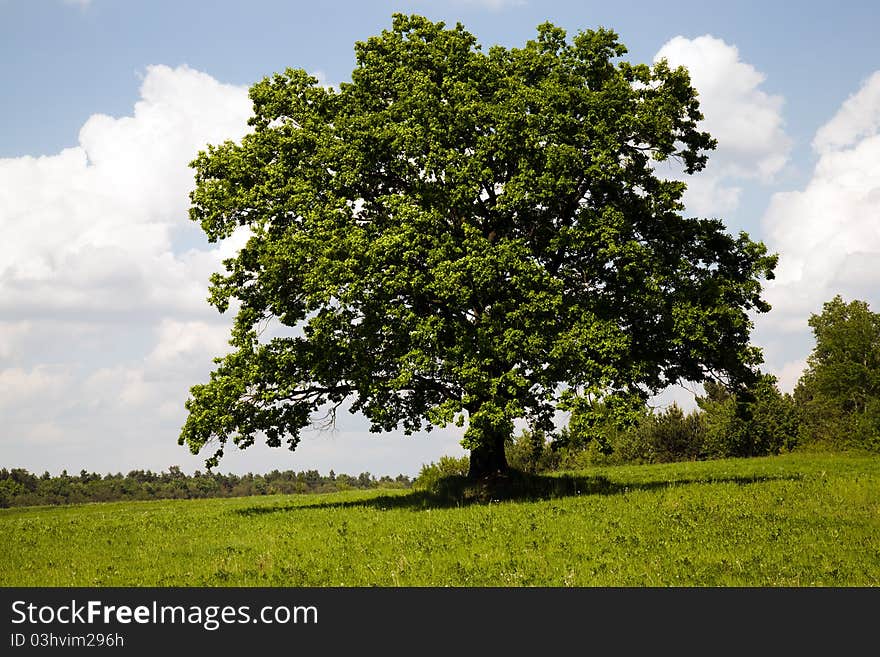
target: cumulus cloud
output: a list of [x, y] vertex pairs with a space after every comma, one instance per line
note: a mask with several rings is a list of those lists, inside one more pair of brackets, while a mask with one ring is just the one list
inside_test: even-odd
[[67, 388], [71, 379], [70, 373], [65, 370], [59, 370], [46, 366], [39, 366], [29, 370], [18, 368], [11, 368], [0, 370], [0, 408], [8, 409], [20, 407], [24, 404], [29, 404], [37, 400], [54, 400]]
[[9, 317], [41, 311], [56, 313], [194, 311], [204, 306], [204, 283], [215, 258], [206, 272], [205, 248], [198, 253], [174, 253], [174, 233], [187, 225], [188, 193], [194, 180], [187, 164], [206, 143], [242, 136], [250, 108], [245, 89], [221, 84], [206, 74], [185, 67], [155, 66], [148, 68], [133, 115], [120, 118], [94, 114], [81, 129], [78, 146], [49, 157], [0, 159], [0, 221], [6, 237], [0, 245], [0, 312]]
[[693, 39], [677, 36], [665, 43], [655, 56], [655, 62], [665, 58], [671, 66], [685, 66], [689, 71], [692, 84], [697, 89], [704, 120], [700, 126], [718, 140], [717, 149], [709, 155], [709, 164], [701, 174], [686, 178], [688, 190], [685, 200], [689, 211], [702, 215], [714, 215], [737, 208], [743, 181], [770, 182], [786, 163], [792, 142], [785, 131], [782, 115], [783, 100], [781, 96], [769, 94], [760, 88], [767, 77], [741, 58], [737, 47], [708, 34]]
[[[251, 109], [246, 88], [222, 84], [206, 74], [187, 67], [150, 66], [143, 76], [139, 99], [129, 117], [91, 116], [81, 128], [78, 145], [51, 156], [0, 159], [0, 311], [0, 391], [4, 408], [3, 462], [34, 459], [32, 441], [65, 438], [65, 446], [80, 445], [78, 460], [86, 467], [90, 459], [113, 461], [128, 437], [148, 452], [158, 439], [173, 447], [188, 386], [207, 375], [213, 355], [224, 352], [229, 323], [206, 304], [208, 277], [242, 244], [243, 234], [216, 246], [203, 239], [184, 249], [178, 237], [193, 231], [187, 216], [193, 176], [188, 164], [206, 144], [243, 136]], [[72, 455], [59, 453], [50, 460], [70, 464]]]
[[880, 129], [880, 70], [866, 80], [859, 92], [852, 95], [844, 103], [833, 119], [819, 129], [813, 141], [813, 146], [816, 151], [824, 153], [842, 149], [855, 144], [862, 138], [877, 134]]
[[[41, 470], [52, 466], [48, 463], [42, 468], [38, 468], [39, 461], [44, 460], [47, 454], [52, 454], [55, 445], [63, 445], [71, 436], [65, 431], [64, 420], [76, 403], [70, 399], [70, 391], [75, 388], [76, 376], [72, 367], [43, 364], [32, 367], [8, 367], [0, 369], [0, 415], [4, 419], [0, 433], [0, 461], [7, 467], [23, 462], [15, 458], [24, 451], [43, 458], [34, 459], [32, 470]], [[54, 466], [52, 457], [47, 460]]]
[[781, 255], [776, 279], [768, 284], [767, 297], [774, 307], [773, 312], [761, 319], [759, 326], [765, 335], [782, 335], [789, 344], [807, 352], [812, 346], [807, 320], [810, 314], [821, 312], [822, 304], [838, 293], [848, 300], [856, 298], [868, 301], [874, 310], [880, 310], [880, 270], [876, 267], [880, 260], [880, 71], [865, 81], [859, 90], [844, 102], [836, 115], [816, 132], [813, 147], [818, 158], [811, 179], [803, 190], [775, 193], [762, 221], [768, 247]]
[[200, 321], [181, 321], [171, 318], [165, 318], [160, 323], [157, 330], [157, 344], [146, 360], [157, 367], [190, 363], [197, 357], [209, 359], [231, 349], [228, 343], [229, 333], [227, 327]]
[[15, 322], [0, 322], [0, 364], [13, 361], [22, 344], [31, 330], [31, 323], [27, 321], [19, 321]]

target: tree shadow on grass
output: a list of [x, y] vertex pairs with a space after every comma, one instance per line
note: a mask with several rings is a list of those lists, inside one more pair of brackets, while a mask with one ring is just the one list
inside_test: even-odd
[[593, 495], [620, 495], [635, 491], [648, 491], [693, 484], [726, 483], [745, 485], [773, 481], [802, 479], [802, 475], [765, 475], [712, 477], [642, 482], [613, 482], [602, 476], [544, 475], [512, 471], [506, 474], [474, 482], [462, 476], [452, 476], [441, 479], [429, 490], [414, 490], [403, 494], [381, 495], [364, 499], [330, 502], [317, 500], [313, 503], [290, 505], [259, 506], [234, 510], [237, 515], [252, 516], [309, 509], [346, 508], [364, 507], [382, 510], [399, 509], [421, 510], [450, 508], [510, 501], [524, 502]]

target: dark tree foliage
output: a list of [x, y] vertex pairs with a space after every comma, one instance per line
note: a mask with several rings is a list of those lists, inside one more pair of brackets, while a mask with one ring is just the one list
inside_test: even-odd
[[[688, 174], [701, 170], [715, 141], [696, 126], [702, 115], [685, 69], [625, 62], [626, 49], [610, 29], [586, 30], [571, 38], [548, 22], [521, 48], [492, 47], [485, 51], [461, 25], [450, 28], [417, 16], [394, 15], [392, 28], [355, 46], [357, 66], [339, 90], [327, 89], [303, 71], [290, 69], [254, 84], [252, 131], [239, 142], [210, 146], [196, 158], [191, 214], [213, 242], [244, 226], [251, 232], [247, 244], [212, 281], [211, 303], [221, 311], [238, 306], [230, 354], [219, 361], [208, 383], [193, 386], [180, 441], [195, 453], [212, 444], [211, 466], [217, 463], [229, 441], [244, 449], [262, 434], [270, 446], [297, 446], [301, 432], [317, 414], [350, 401], [350, 411], [364, 413], [374, 431], [416, 431], [455, 422], [464, 427], [472, 478], [507, 469], [504, 448], [517, 418], [527, 419], [533, 431], [552, 431], [554, 410], [596, 398], [622, 409], [677, 381], [722, 376], [733, 385], [750, 379], [761, 355], [749, 345], [750, 311], [766, 312], [759, 280], [771, 277], [776, 260], [745, 234], [729, 236], [720, 220], [682, 217], [684, 183], [658, 178], [651, 163], [675, 158]], [[273, 319], [293, 329], [293, 336], [260, 339], [260, 326]]]

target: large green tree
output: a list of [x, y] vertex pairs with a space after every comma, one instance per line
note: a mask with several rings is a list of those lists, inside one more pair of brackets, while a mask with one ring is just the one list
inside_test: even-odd
[[811, 315], [809, 320], [816, 342], [804, 372], [795, 390], [795, 398], [801, 408], [805, 439], [839, 447], [857, 447], [880, 450], [880, 314], [871, 311], [867, 302], [856, 300], [847, 303], [839, 294], [823, 305], [822, 313]]
[[[261, 434], [269, 445], [296, 447], [301, 430], [319, 413], [346, 403], [369, 419], [373, 431], [416, 431], [455, 422], [466, 427], [462, 444], [470, 451], [470, 474], [475, 477], [506, 470], [504, 444], [519, 417], [538, 430], [552, 430], [554, 410], [583, 397], [639, 400], [673, 382], [719, 375], [735, 382], [747, 378], [761, 357], [749, 344], [749, 310], [769, 310], [760, 297], [762, 277], [771, 277], [776, 259], [746, 235], [730, 236], [720, 220], [682, 217], [684, 183], [658, 177], [653, 164], [674, 157], [688, 174], [701, 170], [715, 141], [698, 127], [700, 106], [685, 69], [623, 62], [626, 49], [610, 29], [583, 31], [570, 40], [562, 29], [544, 23], [522, 48], [482, 47], [460, 24], [452, 28], [415, 16], [394, 15], [391, 28], [355, 46], [357, 64], [350, 81], [330, 90], [299, 69], [265, 78], [251, 88], [253, 130], [241, 140], [208, 147], [193, 163], [197, 177], [190, 214], [212, 241], [228, 237], [241, 225], [251, 230], [247, 244], [212, 281], [211, 302], [222, 312], [233, 302], [238, 308], [231, 340], [235, 350], [219, 361], [207, 384], [193, 386], [180, 439], [195, 453], [213, 443], [209, 465], [217, 463], [229, 441], [246, 448]], [[294, 329], [288, 337], [262, 340], [258, 328], [271, 318]]]

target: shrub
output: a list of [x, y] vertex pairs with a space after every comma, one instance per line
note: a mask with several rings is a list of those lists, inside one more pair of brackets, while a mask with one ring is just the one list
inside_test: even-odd
[[452, 477], [466, 477], [469, 467], [469, 458], [465, 456], [460, 457], [442, 456], [437, 463], [433, 462], [427, 465], [423, 464], [419, 473], [412, 485], [413, 489], [426, 491], [435, 490], [440, 482], [444, 479]]
[[706, 395], [696, 400], [703, 412], [706, 431], [705, 440], [706, 456], [710, 458], [743, 457], [771, 455], [793, 449], [798, 443], [799, 416], [794, 401], [790, 395], [783, 395], [776, 386], [776, 379], [771, 375], [764, 375], [748, 390], [736, 396], [719, 384], [710, 382], [705, 385]]
[[705, 427], [701, 415], [695, 411], [685, 414], [678, 404], [674, 403], [664, 411], [644, 417], [633, 432], [632, 439], [627, 441], [627, 446], [633, 453], [626, 455], [633, 461], [658, 463], [691, 460], [696, 460], [704, 456]]
[[523, 430], [520, 434], [510, 439], [506, 446], [506, 455], [510, 467], [531, 474], [559, 469], [561, 465], [561, 453], [557, 450], [552, 449], [552, 445], [543, 431], [535, 431]]

